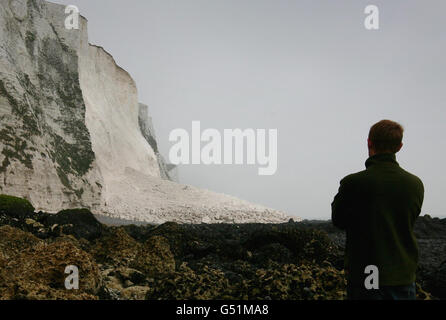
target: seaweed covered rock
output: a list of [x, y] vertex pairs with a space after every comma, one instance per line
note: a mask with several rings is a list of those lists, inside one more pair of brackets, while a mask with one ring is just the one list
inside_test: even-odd
[[147, 293], [150, 289], [149, 285], [151, 282], [143, 273], [135, 269], [122, 267], [117, 269], [110, 268], [105, 270], [102, 272], [103, 284], [99, 293], [99, 298], [105, 300], [144, 300]]
[[335, 250], [335, 247], [328, 237], [326, 233], [318, 230], [310, 229], [301, 229], [291, 225], [285, 225], [281, 228], [277, 227], [271, 227], [270, 230], [260, 230], [253, 232], [244, 245], [247, 249], [251, 251], [259, 262], [265, 262], [269, 260], [280, 262], [300, 263], [305, 262], [309, 262], [320, 263], [328, 259]]
[[123, 289], [120, 294], [121, 298], [121, 300], [146, 300], [147, 293], [150, 289], [150, 287], [144, 286], [132, 286]]
[[123, 266], [128, 266], [137, 259], [137, 255], [141, 245], [128, 235], [123, 228], [113, 227], [104, 236], [97, 240], [96, 240], [91, 249], [91, 253], [99, 263], [105, 264], [105, 265], [118, 267]]
[[210, 268], [206, 266], [199, 272], [194, 271], [185, 262], [180, 266], [178, 271], [165, 277], [158, 278], [147, 293], [146, 299], [151, 300], [199, 300], [222, 299], [229, 299], [232, 295], [232, 290], [229, 283], [224, 274], [221, 270]]
[[150, 238], [142, 244], [130, 237], [123, 228], [113, 228], [109, 233], [102, 238], [98, 240], [92, 249], [92, 253], [98, 261], [105, 264], [117, 266], [130, 267], [138, 270], [150, 277], [166, 273], [173, 272], [175, 268], [175, 261], [168, 242], [162, 237], [158, 236], [154, 236]]
[[[1, 259], [0, 274], [0, 298], [5, 299], [76, 299], [94, 299], [100, 284], [99, 269], [95, 262], [89, 254], [83, 251], [71, 242], [61, 239], [52, 243], [48, 243], [20, 230], [8, 227], [1, 227], [0, 232], [3, 236], [8, 236], [9, 241], [3, 241], [0, 249], [3, 256], [7, 255], [8, 259]], [[66, 274], [65, 268], [70, 265], [75, 265], [79, 271], [79, 290], [66, 290], [65, 285]]]
[[258, 269], [254, 278], [247, 282], [243, 282], [240, 290], [243, 294], [241, 298], [253, 300], [269, 298], [275, 300], [340, 300], [345, 298], [346, 294], [345, 290], [346, 284], [344, 273], [331, 266], [328, 262], [322, 266], [304, 264], [300, 265], [288, 264], [272, 266], [267, 269]]
[[[7, 261], [12, 259], [23, 251], [28, 249], [37, 244], [40, 240], [31, 234], [7, 225], [0, 227], [0, 256]], [[4, 267], [4, 265], [0, 265], [0, 269]]]
[[[159, 235], [167, 238], [169, 242], [173, 252], [175, 256], [183, 256], [187, 254], [187, 242], [188, 242], [197, 238], [193, 236], [193, 232], [188, 232], [182, 228], [180, 224], [173, 222], [167, 222], [156, 227], [149, 233], [144, 236], [141, 240], [149, 237], [153, 235]], [[138, 233], [141, 235], [141, 232]]]
[[89, 210], [85, 209], [71, 209], [61, 211], [55, 215], [51, 215], [47, 216], [44, 222], [47, 225], [60, 227], [63, 234], [67, 234], [75, 236], [78, 239], [83, 238], [90, 241], [101, 237], [104, 231], [104, 227], [95, 217]]
[[[102, 225], [90, 211], [86, 209], [76, 209], [64, 210], [56, 214], [50, 214], [42, 212], [33, 213], [29, 207], [28, 211], [21, 209], [15, 211], [23, 214], [14, 216], [2, 212], [11, 212], [11, 209], [0, 211], [0, 225], [9, 225], [31, 233], [41, 239], [57, 238], [62, 235], [72, 235], [78, 239], [84, 239], [90, 241], [94, 240], [102, 236], [106, 230], [106, 226]], [[17, 206], [28, 207], [25, 202]], [[28, 212], [26, 214], [22, 212]]]
[[272, 265], [268, 268], [253, 270], [253, 277], [242, 277], [241, 281], [231, 282], [223, 271], [205, 266], [199, 270], [193, 270], [185, 263], [180, 266], [178, 271], [164, 278], [157, 279], [152, 288], [147, 294], [147, 299], [206, 300], [212, 299], [241, 300], [323, 300], [344, 299], [346, 295], [345, 289], [346, 283], [343, 271], [339, 271], [328, 264], [324, 266], [281, 264]]
[[170, 248], [168, 241], [164, 237], [158, 236], [154, 236], [150, 238], [139, 248], [138, 257], [131, 266], [143, 272], [150, 277], [154, 277], [161, 274], [172, 273], [175, 269], [175, 260]]
[[[278, 224], [209, 224], [197, 225], [170, 223], [157, 226], [140, 226], [108, 227], [100, 224], [86, 211], [78, 215], [79, 211], [75, 210], [52, 216], [42, 212], [34, 213], [32, 217], [14, 218], [1, 222], [11, 224], [0, 227], [0, 299], [110, 299], [114, 300], [169, 299], [290, 300], [345, 299], [346, 282], [343, 267], [343, 250], [326, 232], [322, 224], [294, 223]], [[444, 254], [444, 239], [419, 239], [421, 250], [417, 289], [417, 299], [430, 299], [444, 296], [446, 266]], [[64, 269], [69, 263], [79, 267], [81, 291], [70, 291], [63, 288], [65, 276]]]
[[34, 213], [34, 208], [28, 200], [12, 196], [6, 195], [0, 195], [0, 214], [16, 218], [24, 218], [29, 216]]

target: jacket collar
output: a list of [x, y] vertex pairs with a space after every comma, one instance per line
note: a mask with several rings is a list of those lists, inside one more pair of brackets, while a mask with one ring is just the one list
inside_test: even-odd
[[365, 163], [366, 168], [376, 164], [389, 163], [399, 165], [397, 161], [396, 160], [396, 155], [393, 153], [382, 153], [384, 154], [379, 154], [369, 157]]

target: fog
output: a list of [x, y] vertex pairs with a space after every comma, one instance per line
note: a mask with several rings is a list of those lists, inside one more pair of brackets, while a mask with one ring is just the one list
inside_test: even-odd
[[444, 125], [446, 118], [445, 98], [446, 78], [444, 13], [446, 4], [444, 0], [420, 1], [409, 0], [373, 1], [380, 11], [380, 30], [366, 30], [364, 26], [364, 8], [371, 2], [359, 0], [344, 1], [232, 0], [155, 0], [66, 0], [53, 2], [76, 5], [89, 21], [90, 42], [102, 46], [113, 55], [118, 64], [129, 72], [136, 81], [141, 102], [149, 105], [161, 151], [167, 159], [171, 145], [169, 133], [178, 127], [191, 131], [192, 121], [200, 121], [202, 128], [229, 129], [235, 128], [278, 129], [278, 163], [276, 175], [258, 176], [258, 165], [183, 165], [179, 167], [180, 182], [233, 195], [308, 219], [326, 219], [330, 217], [330, 204], [344, 175], [364, 169], [367, 153], [366, 139], [370, 125], [382, 119], [390, 119], [400, 122], [405, 128], [404, 146], [398, 157], [401, 166], [420, 177], [424, 181], [426, 192], [423, 213], [438, 216], [446, 216], [446, 204], [443, 198], [446, 186]]

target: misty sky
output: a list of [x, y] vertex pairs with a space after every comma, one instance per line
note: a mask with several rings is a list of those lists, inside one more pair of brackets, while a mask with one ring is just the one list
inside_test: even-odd
[[[446, 53], [446, 2], [442, 0], [346, 1], [237, 0], [61, 0], [55, 2], [76, 5], [89, 21], [90, 42], [102, 46], [113, 55], [118, 64], [128, 71], [137, 83], [140, 101], [149, 105], [161, 151], [166, 158], [171, 144], [168, 140], [170, 130], [184, 128], [190, 131], [192, 120], [200, 120], [203, 129], [249, 128], [278, 129], [278, 170], [275, 176], [257, 176], [257, 166], [215, 166], [193, 165], [180, 167], [180, 182], [228, 194], [285, 211], [289, 214], [309, 219], [330, 218], [330, 204], [343, 176], [363, 169], [367, 157], [366, 138], [371, 124], [386, 118], [398, 121], [406, 128], [403, 150], [398, 155], [399, 164], [423, 179], [426, 190], [423, 214], [446, 216], [446, 147], [444, 129], [446, 117]], [[370, 3], [380, 8], [380, 31], [367, 31], [364, 27], [364, 8]]]

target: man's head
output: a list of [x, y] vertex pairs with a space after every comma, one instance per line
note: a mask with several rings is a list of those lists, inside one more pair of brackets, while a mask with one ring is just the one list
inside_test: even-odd
[[393, 121], [387, 120], [382, 120], [372, 126], [369, 133], [368, 142], [369, 156], [385, 153], [397, 153], [403, 146], [402, 142], [404, 129], [399, 123]]

